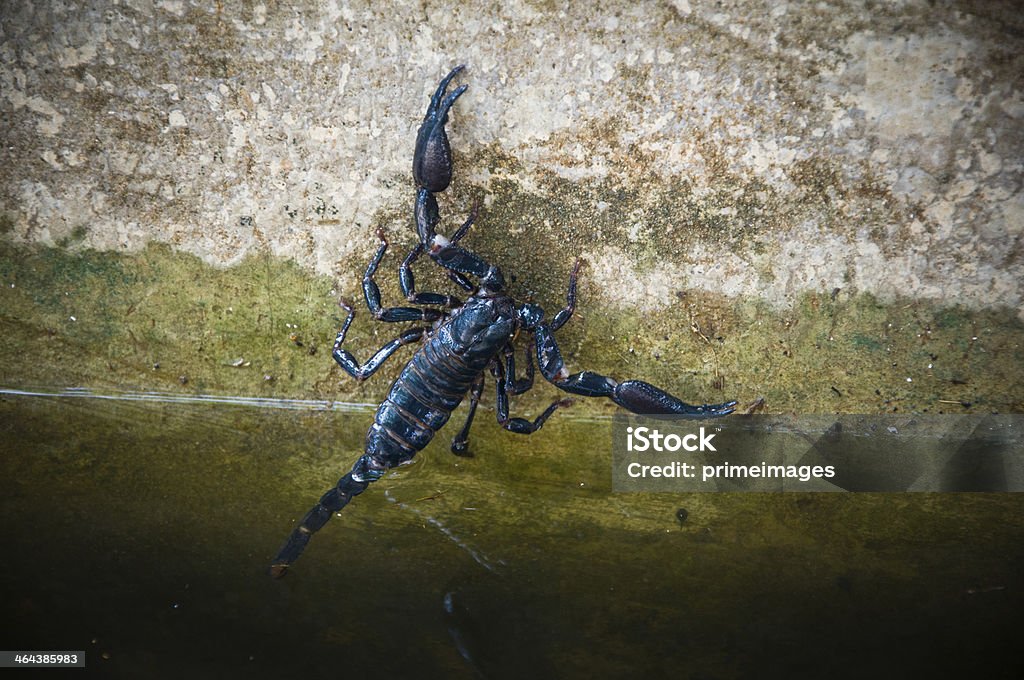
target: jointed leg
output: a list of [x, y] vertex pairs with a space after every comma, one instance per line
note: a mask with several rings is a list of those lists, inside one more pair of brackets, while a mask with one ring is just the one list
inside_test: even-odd
[[450, 240], [451, 244], [456, 244], [464, 237], [475, 221], [479, 210], [479, 204], [475, 202], [466, 220], [452, 236]]
[[341, 347], [354, 317], [354, 310], [345, 300], [339, 300], [339, 305], [348, 312], [346, 319], [334, 342], [332, 357], [345, 371], [358, 380], [364, 380], [377, 371], [380, 367], [399, 347], [419, 341], [428, 328], [423, 327], [408, 329], [399, 336], [382, 347], [364, 364], [360, 364], [358, 360], [347, 350]]
[[399, 268], [399, 279], [402, 292], [408, 301], [413, 304], [440, 305], [451, 308], [460, 306], [462, 302], [457, 298], [451, 295], [429, 292], [417, 292], [415, 288], [415, 278], [411, 268], [423, 251], [423, 244], [416, 244], [409, 253]]
[[465, 423], [460, 431], [453, 440], [451, 446], [451, 451], [456, 455], [464, 457], [472, 457], [472, 453], [468, 452], [468, 434], [473, 421], [478, 403], [481, 396], [484, 384], [484, 377], [482, 373], [473, 385], [470, 392], [470, 400], [469, 411]]
[[524, 393], [533, 387], [534, 379], [534, 364], [533, 362], [531, 349], [528, 345], [524, 353], [524, 358], [526, 365], [524, 378], [517, 380], [515, 377], [515, 354], [514, 346], [510, 343], [505, 346], [504, 351], [505, 368], [504, 373], [505, 388], [507, 393], [512, 396], [518, 395]]
[[[341, 347], [354, 317], [354, 308], [343, 299], [338, 303], [348, 314], [334, 342], [332, 357], [344, 370], [358, 380], [363, 380], [371, 375], [400, 347], [420, 340], [428, 328], [423, 327], [406, 330], [397, 338], [386, 344], [364, 364], [360, 364], [350, 352]], [[362, 281], [365, 301], [370, 312], [379, 320], [387, 322], [398, 322], [419, 320], [434, 321], [443, 317], [443, 312], [433, 309], [425, 309], [410, 307], [382, 307], [380, 291], [373, 278], [389, 244], [381, 231], [377, 231], [382, 243], [368, 265]], [[440, 304], [444, 299], [453, 300], [447, 296], [424, 292], [425, 299], [419, 301], [429, 304]], [[416, 297], [414, 292], [411, 288], [409, 297]], [[409, 285], [413, 286], [410, 271]], [[402, 281], [404, 291], [406, 281]], [[411, 254], [407, 260], [414, 259]]]
[[[461, 301], [452, 296], [438, 293], [417, 293], [415, 289], [415, 281], [412, 266], [423, 252], [423, 243], [415, 245], [405, 259], [399, 269], [399, 280], [403, 294], [410, 303], [416, 304], [443, 305], [449, 307], [456, 307], [461, 305]], [[468, 232], [477, 214], [477, 209], [475, 205], [468, 218], [452, 237], [451, 243], [457, 243]], [[458, 285], [469, 292], [475, 291], [476, 287], [462, 275], [448, 270], [449, 277]]]
[[560, 407], [565, 407], [572, 404], [574, 400], [567, 398], [553, 402], [542, 414], [532, 421], [522, 418], [510, 418], [507, 385], [515, 382], [506, 376], [500, 363], [496, 362], [492, 366], [492, 374], [495, 378], [497, 397], [497, 402], [496, 406], [498, 423], [505, 429], [511, 432], [522, 434], [531, 434], [540, 429], [553, 412]]
[[[517, 381], [514, 377], [515, 369], [514, 348], [510, 342], [504, 349], [505, 370], [503, 375], [497, 360], [491, 370], [498, 384], [499, 404], [499, 422], [504, 426], [508, 419], [508, 405], [507, 394], [518, 395], [532, 388], [534, 377], [534, 369], [531, 355], [528, 349], [525, 355], [527, 364], [525, 378]], [[468, 435], [484, 385], [484, 379], [482, 374], [471, 389], [469, 412], [463, 428], [453, 440], [451, 450], [457, 455], [471, 457], [472, 454], [468, 452]], [[531, 432], [539, 428], [558, 405], [567, 405], [572, 400], [562, 400], [549, 408], [532, 426]], [[519, 425], [512, 425], [505, 428], [515, 431]], [[504, 421], [501, 415], [502, 402], [504, 405]]]
[[[370, 312], [379, 320], [387, 322], [397, 322], [421, 320], [426, 321], [435, 321], [443, 316], [442, 311], [431, 309], [424, 309], [412, 307], [382, 307], [380, 291], [373, 278], [389, 244], [381, 230], [376, 233], [382, 242], [365, 271], [362, 283], [366, 304]], [[447, 297], [436, 294], [422, 294], [428, 296], [433, 296], [442, 300]], [[424, 301], [425, 304], [443, 304], [443, 302]], [[409, 285], [412, 286], [411, 271], [407, 271], [409, 278]], [[406, 260], [415, 259], [414, 252]], [[410, 293], [415, 295], [414, 290], [410, 287]], [[400, 282], [402, 277], [402, 271], [400, 267]], [[405, 292], [405, 283], [403, 280], [403, 292]]]
[[[469, 215], [464, 223], [453, 235], [450, 241], [451, 244], [457, 244], [467, 232], [474, 222], [478, 212], [478, 205], [474, 204]], [[464, 290], [471, 293], [475, 293], [478, 287], [469, 281], [464, 274], [448, 269], [447, 272], [449, 278]]]
[[567, 302], [566, 307], [559, 311], [555, 316], [550, 326], [552, 332], [559, 330], [571, 317], [575, 310], [576, 301], [577, 281], [580, 269], [583, 264], [583, 259], [577, 259], [570, 275], [570, 280], [567, 295]]
[[[437, 202], [434, 194], [425, 189], [420, 189], [417, 194], [414, 214], [419, 240], [427, 254], [438, 264], [453, 273], [472, 276], [480, 279], [480, 284], [485, 287], [492, 286], [502, 287], [504, 283], [500, 270], [476, 254], [459, 246], [452, 240], [437, 232], [437, 227], [440, 221]], [[461, 229], [455, 234], [461, 237], [465, 229]]]

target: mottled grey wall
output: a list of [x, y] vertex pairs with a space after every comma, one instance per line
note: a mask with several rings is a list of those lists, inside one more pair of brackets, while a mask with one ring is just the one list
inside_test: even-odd
[[[677, 287], [695, 287], [787, 305], [799, 291], [843, 289], [965, 303], [971, 306], [1020, 305], [1024, 275], [1020, 247], [1024, 216], [1021, 155], [1024, 96], [1021, 21], [1010, 4], [705, 2], [576, 4], [566, 9], [555, 3], [219, 3], [139, 0], [123, 2], [3, 3], [0, 81], [3, 136], [0, 199], [9, 239], [101, 249], [136, 250], [155, 239], [221, 266], [262, 247], [352, 287], [381, 215], [406, 219], [412, 199], [409, 171], [412, 142], [428, 92], [449, 66], [465, 61], [469, 91], [458, 103], [451, 124], [458, 162], [455, 186], [487, 197], [483, 212], [503, 217], [513, 194], [550, 201], [560, 185], [586, 198], [576, 208], [505, 224], [524, 245], [530, 232], [581, 233], [565, 261], [582, 252], [594, 267], [589, 281], [612, 302], [654, 310], [668, 303]], [[443, 205], [454, 225], [469, 205]], [[654, 242], [659, 253], [645, 257], [644, 245]]]

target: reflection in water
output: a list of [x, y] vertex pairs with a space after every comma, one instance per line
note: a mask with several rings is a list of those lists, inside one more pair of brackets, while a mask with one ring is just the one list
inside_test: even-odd
[[[421, 518], [439, 531], [453, 543], [468, 554], [479, 564], [491, 572], [495, 572], [497, 567], [484, 555], [472, 547], [464, 540], [458, 536], [441, 521], [407, 503], [396, 500], [389, 490], [384, 490], [384, 496], [388, 501], [394, 503], [404, 510], [408, 511]], [[434, 497], [426, 497], [427, 500]]]
[[189, 394], [149, 391], [112, 391], [98, 392], [89, 388], [80, 387], [50, 389], [28, 390], [5, 388], [0, 388], [0, 395], [13, 396], [84, 398], [103, 400], [175, 404], [247, 406], [261, 408], [314, 411], [333, 410], [348, 412], [357, 412], [376, 408], [376, 404], [365, 404], [338, 402], [323, 400], [310, 400], [202, 394]]
[[0, 394], [0, 533], [7, 558], [0, 574], [0, 648], [87, 650], [86, 677], [332, 677], [343, 671], [354, 677], [750, 677], [781, 669], [797, 674], [848, 677], [966, 673], [982, 665], [995, 676], [1017, 662], [1010, 652], [1023, 620], [1024, 502], [1019, 494], [632, 494], [611, 492], [610, 421], [555, 418], [533, 437], [515, 437], [483, 418], [475, 431], [476, 458], [453, 457], [441, 436], [410, 465], [393, 471], [328, 524], [287, 580], [270, 580], [265, 566], [290, 526], [359, 454], [371, 410], [326, 402], [232, 399], [136, 393], [97, 395], [74, 389], [46, 397], [7, 389]]
[[451, 591], [444, 595], [443, 604], [448, 630], [457, 650], [463, 658], [479, 676], [485, 676], [475, 660], [479, 644], [476, 640], [475, 631], [483, 627], [475, 621], [466, 607], [461, 603], [461, 599], [457, 592]]

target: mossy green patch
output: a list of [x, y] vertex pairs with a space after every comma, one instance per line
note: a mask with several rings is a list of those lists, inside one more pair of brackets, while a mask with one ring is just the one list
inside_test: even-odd
[[331, 304], [329, 281], [307, 275], [291, 262], [256, 255], [231, 269], [213, 269], [194, 257], [155, 244], [136, 254], [99, 253], [89, 250], [70, 252], [56, 248], [14, 246], [5, 242], [0, 245], [0, 276], [3, 282], [1, 322], [10, 348], [0, 363], [0, 373], [5, 384], [94, 385], [156, 389], [202, 390], [243, 394], [310, 393], [330, 357], [324, 346], [336, 321], [337, 308]]
[[[372, 379], [361, 385], [344, 374], [330, 358], [331, 345], [344, 316], [336, 305], [339, 293], [360, 303], [360, 291], [333, 291], [331, 279], [310, 274], [292, 262], [263, 254], [251, 256], [233, 268], [213, 268], [192, 256], [155, 244], [133, 254], [22, 246], [0, 241], [0, 324], [7, 349], [0, 357], [0, 383], [9, 386], [87, 386], [327, 399], [372, 403], [378, 401], [412, 349], [401, 352]], [[1010, 309], [975, 310], [912, 300], [883, 303], [869, 295], [805, 294], [791, 310], [778, 310], [756, 300], [739, 300], [693, 290], [678, 290], [675, 303], [653, 313], [605, 304], [600, 299], [613, 284], [587, 281], [585, 273], [576, 316], [558, 335], [569, 370], [594, 370], [620, 379], [637, 378], [658, 384], [694, 403], [739, 399], [745, 408], [761, 397], [768, 412], [943, 412], [1024, 410], [1024, 328]], [[533, 298], [552, 311], [563, 304], [573, 248], [546, 241], [534, 247], [546, 255], [533, 260], [514, 250], [523, 243], [484, 237], [478, 247], [519, 276], [511, 291], [520, 298]], [[401, 326], [374, 322], [360, 305], [346, 344], [361, 361], [398, 333]], [[536, 412], [559, 394], [538, 378], [538, 388], [514, 401], [515, 411]], [[400, 300], [393, 270], [399, 256], [390, 253], [378, 277], [386, 302]], [[573, 411], [581, 415], [612, 411], [606, 400], [580, 400]], [[431, 285], [445, 284], [426, 264], [421, 279]], [[531, 214], [523, 204], [526, 219], [540, 219], [541, 212]], [[361, 271], [363, 262], [352, 262], [353, 272]]]

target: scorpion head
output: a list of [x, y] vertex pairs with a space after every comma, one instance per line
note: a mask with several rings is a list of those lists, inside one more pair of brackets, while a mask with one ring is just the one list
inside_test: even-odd
[[448, 323], [441, 327], [439, 333], [446, 338], [446, 344], [458, 354], [470, 351], [486, 356], [492, 356], [513, 337], [517, 327], [517, 321], [509, 307], [511, 299], [501, 296], [488, 297], [474, 296], [468, 299], [465, 304], [454, 313]]

